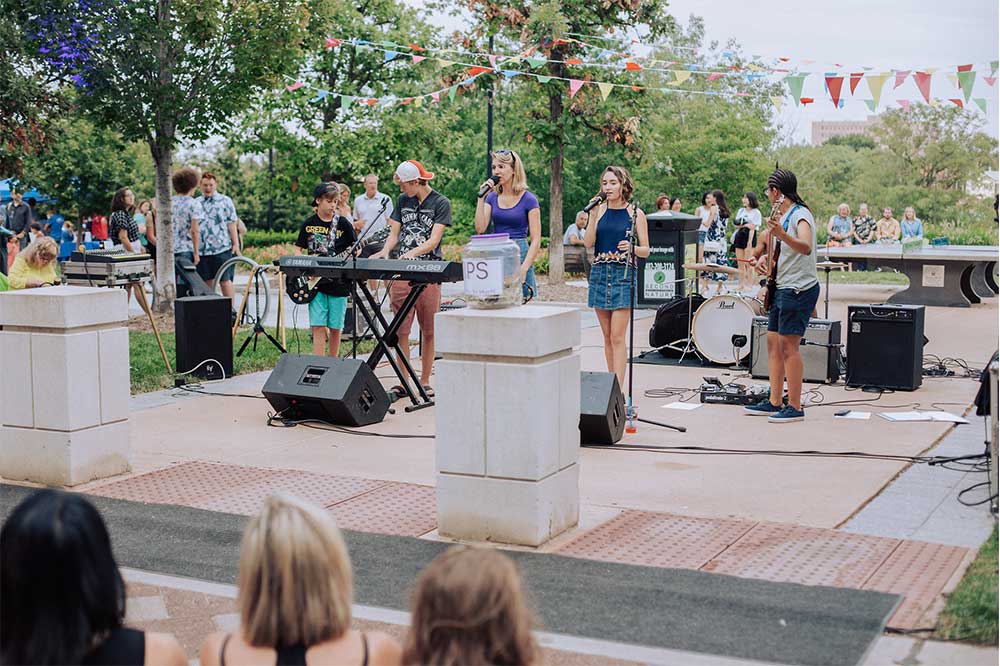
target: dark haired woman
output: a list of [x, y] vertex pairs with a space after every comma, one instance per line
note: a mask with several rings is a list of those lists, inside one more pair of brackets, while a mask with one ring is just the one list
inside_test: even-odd
[[670, 200], [670, 210], [674, 212], [681, 212], [682, 200], [678, 197], [676, 197]]
[[735, 218], [735, 223], [737, 227], [733, 241], [734, 251], [740, 272], [739, 281], [739, 289], [741, 293], [753, 284], [753, 269], [747, 261], [755, 246], [757, 231], [762, 223], [762, 218], [757, 197], [754, 192], [746, 192], [741, 199], [742, 206], [738, 211]]
[[[705, 238], [703, 242], [703, 261], [710, 264], [727, 265], [727, 246], [726, 231], [731, 214], [722, 191], [714, 190], [706, 196], [707, 213], [703, 211], [702, 221], [702, 227], [705, 231]], [[728, 279], [728, 275], [724, 273], [706, 271], [701, 274], [702, 278], [717, 283], [717, 290], [721, 290], [721, 283]]]
[[46, 489], [32, 494], [15, 508], [0, 532], [0, 585], [3, 591], [0, 613], [0, 661], [5, 664], [167, 664], [181, 666], [187, 665], [186, 655], [172, 636], [138, 631], [123, 627], [126, 598], [125, 585], [113, 556], [109, 536], [100, 514], [82, 495]]
[[620, 384], [623, 388], [626, 363], [626, 331], [628, 326], [630, 307], [634, 301], [634, 292], [630, 288], [636, 272], [636, 257], [648, 257], [650, 252], [646, 215], [631, 200], [634, 188], [630, 174], [624, 167], [608, 166], [601, 176], [601, 191], [606, 197], [605, 201], [590, 211], [584, 243], [587, 248], [594, 248], [594, 258], [589, 280], [588, 305], [594, 308], [604, 337], [604, 348], [608, 371], [617, 375]]
[[128, 253], [139, 253], [143, 251], [139, 241], [139, 229], [133, 215], [134, 201], [134, 194], [129, 188], [120, 188], [113, 196], [111, 207], [112, 212], [109, 221], [110, 227], [109, 236], [115, 244], [121, 244]]
[[[777, 288], [769, 310], [767, 341], [770, 396], [758, 403], [744, 408], [750, 414], [768, 416], [770, 422], [784, 423], [804, 420], [804, 412], [801, 403], [803, 364], [800, 352], [800, 343], [818, 299], [820, 289], [816, 266], [816, 223], [809, 208], [797, 193], [797, 179], [792, 172], [778, 168], [767, 180], [767, 197], [775, 208], [767, 221], [767, 235], [775, 240], [773, 245], [780, 246], [776, 274]], [[758, 261], [755, 256], [752, 260], [761, 275], [769, 272], [768, 262]], [[783, 387], [787, 379], [788, 405], [782, 406]]]

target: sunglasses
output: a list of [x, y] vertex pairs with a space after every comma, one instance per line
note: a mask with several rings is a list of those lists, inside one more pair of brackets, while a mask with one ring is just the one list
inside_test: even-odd
[[499, 156], [510, 157], [515, 163], [517, 159], [515, 154], [512, 150], [504, 149], [502, 150], [494, 151], [494, 156]]

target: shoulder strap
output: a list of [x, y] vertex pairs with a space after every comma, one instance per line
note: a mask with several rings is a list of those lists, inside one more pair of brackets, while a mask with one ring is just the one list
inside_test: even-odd
[[219, 660], [220, 666], [225, 666], [225, 655], [224, 657], [226, 647], [231, 637], [231, 633], [227, 633], [224, 637], [222, 643], [220, 647], [219, 656]]
[[368, 666], [369, 658], [369, 649], [367, 637], [365, 632], [362, 632], [361, 635], [363, 651], [363, 657], [362, 666]]

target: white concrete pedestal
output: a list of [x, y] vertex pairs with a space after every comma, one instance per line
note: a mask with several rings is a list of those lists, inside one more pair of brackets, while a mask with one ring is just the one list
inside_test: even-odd
[[578, 309], [531, 305], [499, 310], [465, 309], [436, 314], [435, 347], [445, 357], [436, 363], [436, 453], [438, 530], [441, 535], [457, 539], [537, 546], [577, 524], [579, 513], [578, 469], [580, 400], [580, 359], [572, 349], [580, 344], [580, 315]]
[[126, 291], [118, 289], [61, 286], [0, 293], [0, 369], [0, 477], [58, 486], [69, 486], [130, 471], [129, 412], [130, 386]]

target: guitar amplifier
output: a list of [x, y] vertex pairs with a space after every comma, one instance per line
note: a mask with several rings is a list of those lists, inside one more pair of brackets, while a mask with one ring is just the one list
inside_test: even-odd
[[913, 391], [921, 386], [923, 350], [926, 341], [924, 334], [925, 308], [921, 305], [874, 304], [870, 305], [849, 305], [848, 310], [847, 350], [848, 354], [846, 382], [848, 386], [857, 387], [871, 386], [887, 389]]
[[[841, 322], [837, 320], [810, 319], [803, 339], [805, 343], [800, 349], [803, 362], [803, 381], [815, 383], [834, 383], [840, 378], [840, 366]], [[755, 317], [752, 324], [749, 362], [751, 376], [755, 378], [768, 378], [767, 317]]]

